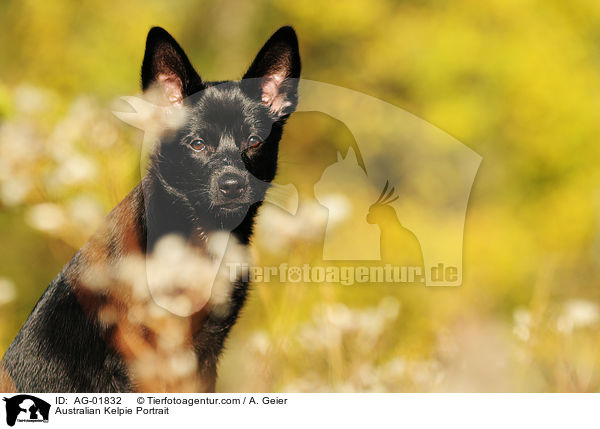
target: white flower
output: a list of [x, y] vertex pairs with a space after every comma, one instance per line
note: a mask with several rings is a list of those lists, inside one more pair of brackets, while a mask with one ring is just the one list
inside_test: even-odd
[[95, 163], [91, 159], [78, 154], [74, 154], [66, 158], [66, 160], [60, 164], [55, 174], [55, 178], [54, 178], [59, 185], [75, 185], [95, 178], [97, 174], [97, 168]]
[[264, 357], [268, 353], [271, 343], [268, 335], [265, 331], [261, 330], [256, 332], [251, 336], [250, 342], [251, 348]]
[[295, 215], [291, 215], [285, 211], [270, 204], [264, 205], [258, 220], [259, 227], [257, 229], [260, 243], [273, 252], [278, 252], [290, 247], [291, 244], [298, 241], [308, 242], [320, 239], [325, 229], [327, 222], [327, 209], [315, 202], [308, 202], [300, 205]]
[[587, 327], [597, 324], [600, 320], [600, 308], [597, 304], [585, 300], [575, 299], [567, 302], [564, 307], [562, 313], [557, 322], [557, 328], [560, 332], [569, 333], [575, 329]]
[[41, 231], [49, 232], [58, 230], [65, 224], [65, 215], [61, 207], [52, 203], [43, 203], [34, 206], [30, 209], [27, 215], [27, 221], [32, 227]]
[[14, 90], [14, 99], [15, 105], [18, 111], [24, 113], [34, 113], [43, 111], [47, 109], [51, 101], [51, 94], [46, 90], [29, 85], [21, 85]]
[[8, 279], [4, 278], [0, 278], [0, 305], [6, 304], [14, 300], [16, 296], [16, 289], [13, 282]]
[[513, 333], [519, 338], [523, 341], [528, 341], [530, 336], [530, 332], [531, 316], [530, 312], [524, 308], [518, 308], [513, 312], [513, 317], [515, 324], [513, 328]]
[[190, 350], [184, 350], [180, 352], [172, 355], [169, 359], [168, 363], [170, 372], [173, 376], [180, 377], [192, 376], [196, 370], [197, 364], [197, 360], [195, 354]]
[[333, 226], [341, 222], [347, 218], [351, 210], [351, 204], [346, 196], [342, 194], [337, 193], [333, 194], [328, 194], [321, 198], [320, 202], [323, 206], [327, 207], [329, 211], [328, 218], [328, 225]]
[[8, 206], [14, 206], [19, 204], [23, 202], [27, 195], [30, 189], [30, 185], [27, 181], [16, 178], [9, 178], [2, 183], [1, 194], [2, 202]]
[[89, 195], [81, 195], [68, 202], [68, 211], [71, 218], [76, 222], [81, 225], [82, 228], [86, 230], [94, 230], [100, 225], [104, 215], [104, 211], [100, 203], [93, 197]]
[[382, 316], [387, 320], [395, 320], [400, 312], [401, 306], [399, 301], [394, 296], [388, 296], [383, 298], [380, 302], [378, 306], [378, 313]]

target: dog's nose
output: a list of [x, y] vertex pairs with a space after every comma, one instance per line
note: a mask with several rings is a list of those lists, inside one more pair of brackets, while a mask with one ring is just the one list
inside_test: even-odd
[[230, 198], [235, 198], [241, 195], [245, 184], [244, 180], [241, 176], [229, 174], [227, 174], [218, 179], [218, 186], [220, 191], [225, 197]]

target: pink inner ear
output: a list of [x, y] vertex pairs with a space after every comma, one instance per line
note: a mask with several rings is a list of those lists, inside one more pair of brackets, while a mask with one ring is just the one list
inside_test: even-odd
[[275, 73], [269, 76], [265, 76], [262, 81], [262, 101], [265, 105], [269, 106], [271, 111], [274, 113], [279, 113], [285, 108], [291, 105], [291, 102], [287, 101], [285, 95], [280, 92], [281, 84], [285, 78], [285, 73]]
[[183, 91], [182, 82], [180, 78], [173, 74], [162, 74], [162, 73], [157, 76], [157, 81], [162, 89], [167, 101], [171, 104], [179, 106], [183, 104]]

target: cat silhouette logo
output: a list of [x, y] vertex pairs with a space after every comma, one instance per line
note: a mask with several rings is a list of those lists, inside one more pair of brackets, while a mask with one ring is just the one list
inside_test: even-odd
[[9, 426], [14, 426], [16, 422], [42, 422], [47, 423], [49, 418], [50, 404], [32, 395], [26, 395], [17, 395], [10, 398], [4, 398], [6, 409], [6, 421]]

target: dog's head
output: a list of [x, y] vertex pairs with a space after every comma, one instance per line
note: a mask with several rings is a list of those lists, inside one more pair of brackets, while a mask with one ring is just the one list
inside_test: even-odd
[[161, 100], [173, 110], [182, 109], [184, 121], [177, 128], [164, 134], [152, 157], [151, 170], [169, 190], [188, 201], [198, 216], [222, 225], [234, 225], [243, 219], [251, 205], [261, 201], [276, 172], [278, 148], [284, 122], [296, 107], [300, 61], [297, 39], [293, 28], [283, 26], [265, 43], [241, 81], [204, 82], [191, 64], [183, 50], [167, 32], [160, 28], [152, 28], [148, 35], [142, 69], [142, 86], [145, 91], [157, 91]]

